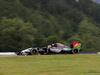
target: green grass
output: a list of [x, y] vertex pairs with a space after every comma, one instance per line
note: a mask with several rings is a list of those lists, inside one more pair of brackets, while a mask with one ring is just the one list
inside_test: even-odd
[[27, 56], [22, 56], [6, 57], [0, 57], [0, 75], [90, 75], [90, 74], [87, 73], [95, 73], [91, 75], [93, 75], [95, 75], [96, 73], [100, 73], [100, 55], [90, 54], [92, 55], [87, 55], [87, 54], [85, 55], [81, 54], [83, 55], [78, 54], [80, 55], [43, 55]]

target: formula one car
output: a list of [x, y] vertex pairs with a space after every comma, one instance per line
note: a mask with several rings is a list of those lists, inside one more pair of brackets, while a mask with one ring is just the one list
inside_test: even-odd
[[81, 43], [74, 43], [70, 44], [70, 47], [67, 46], [60, 43], [53, 43], [53, 44], [46, 46], [48, 47], [36, 48], [30, 48], [23, 50], [17, 54], [20, 55], [35, 55], [42, 54], [40, 55], [49, 54], [79, 54], [79, 53], [81, 50]]

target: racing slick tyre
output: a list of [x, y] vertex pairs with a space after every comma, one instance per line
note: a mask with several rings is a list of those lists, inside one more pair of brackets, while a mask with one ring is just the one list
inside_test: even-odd
[[79, 54], [79, 49], [74, 47], [72, 50], [72, 53], [75, 54]]
[[31, 54], [34, 55], [38, 55], [38, 50], [34, 48], [31, 50]]

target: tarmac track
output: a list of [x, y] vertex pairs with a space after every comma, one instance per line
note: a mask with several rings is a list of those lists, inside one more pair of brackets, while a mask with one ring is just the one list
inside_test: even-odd
[[[0, 57], [11, 57], [18, 56], [17, 53], [19, 52], [0, 52]], [[100, 52], [81, 52], [78, 54], [100, 54]], [[49, 54], [52, 55], [71, 55], [69, 54]], [[39, 53], [38, 55], [40, 55]]]
[[[82, 52], [79, 54], [100, 54], [100, 52]], [[15, 55], [17, 54], [13, 55], [0, 55], [0, 57], [10, 57], [21, 56], [19, 55]], [[53, 55], [73, 55], [71, 54], [50, 54]], [[40, 54], [39, 53], [39, 55], [40, 55]]]

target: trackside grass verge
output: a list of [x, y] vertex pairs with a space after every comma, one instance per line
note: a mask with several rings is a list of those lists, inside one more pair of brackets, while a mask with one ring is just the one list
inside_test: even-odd
[[100, 55], [93, 54], [87, 55], [89, 54], [83, 55], [85, 54], [80, 54], [78, 55], [43, 55], [27, 56], [21, 56], [5, 57], [0, 57], [0, 75], [90, 75], [92, 72], [92, 75], [98, 74], [99, 75], [100, 71]]

